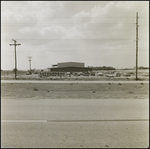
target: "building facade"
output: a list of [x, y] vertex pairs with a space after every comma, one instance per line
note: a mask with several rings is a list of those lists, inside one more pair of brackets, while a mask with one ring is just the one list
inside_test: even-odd
[[74, 62], [62, 62], [64, 63], [59, 63], [57, 64], [58, 68], [69, 67], [82, 67], [80, 68], [84, 67], [84, 63]]
[[56, 65], [54, 65], [58, 67], [52, 67], [51, 70], [53, 72], [85, 72], [92, 71], [92, 68], [84, 67], [85, 66], [84, 63], [74, 62], [67, 62], [63, 63], [59, 63]]

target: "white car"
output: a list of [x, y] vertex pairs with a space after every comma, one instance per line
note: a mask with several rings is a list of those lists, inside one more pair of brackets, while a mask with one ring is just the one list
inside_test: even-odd
[[103, 76], [103, 73], [99, 72], [98, 74], [97, 72], [97, 76]]
[[106, 74], [107, 77], [115, 77], [115, 74]]

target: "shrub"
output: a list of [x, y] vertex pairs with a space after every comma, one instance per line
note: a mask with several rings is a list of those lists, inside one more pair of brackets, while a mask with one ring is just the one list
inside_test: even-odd
[[34, 91], [38, 91], [38, 89], [36, 88], [34, 88]]
[[129, 91], [129, 94], [133, 94], [134, 92], [133, 91]]

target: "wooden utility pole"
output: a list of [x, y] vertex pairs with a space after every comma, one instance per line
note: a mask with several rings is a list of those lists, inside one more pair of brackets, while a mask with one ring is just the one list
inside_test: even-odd
[[29, 69], [31, 73], [31, 58], [33, 57], [28, 57], [29, 59]]
[[138, 11], [136, 14], [136, 80], [138, 80]]
[[17, 64], [16, 51], [16, 46], [22, 45], [20, 44], [16, 44], [17, 41], [12, 39], [14, 42], [14, 44], [9, 44], [10, 46], [14, 46], [15, 54], [15, 78], [16, 80], [17, 72]]

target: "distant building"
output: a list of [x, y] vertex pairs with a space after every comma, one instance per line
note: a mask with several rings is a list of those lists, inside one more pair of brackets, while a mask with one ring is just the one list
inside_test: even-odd
[[60, 68], [65, 67], [84, 67], [84, 63], [74, 62], [65, 62], [61, 63], [59, 63], [56, 65]]
[[86, 67], [85, 68], [84, 63], [74, 62], [62, 62], [64, 63], [59, 63], [56, 65], [52, 65], [51, 71], [54, 72], [85, 72], [92, 71], [92, 68]]

